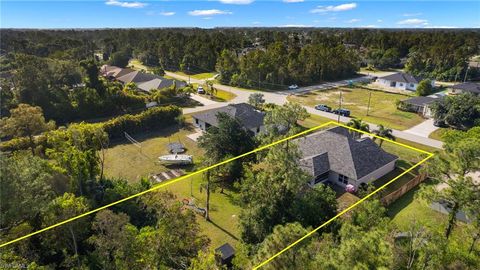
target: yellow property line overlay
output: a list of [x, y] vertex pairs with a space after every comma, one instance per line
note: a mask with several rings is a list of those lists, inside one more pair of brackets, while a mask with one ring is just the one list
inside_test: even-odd
[[34, 232], [1, 244], [0, 243], [0, 248], [5, 247], [17, 242], [76, 220], [95, 213], [107, 208], [151, 192], [180, 181], [192, 176], [196, 175], [238, 159], [263, 150], [273, 146], [284, 142], [304, 135], [322, 128], [329, 125], [335, 125], [344, 127], [354, 131], [366, 134], [373, 137], [399, 145], [428, 155], [427, 157], [385, 184], [349, 207], [342, 211], [332, 218], [304, 236], [288, 246], [265, 261], [255, 267], [254, 269], [260, 268], [304, 239], [308, 237], [337, 218], [344, 214], [382, 189], [397, 179], [415, 168], [433, 156], [435, 154], [384, 138], [332, 121], [328, 122], [293, 135], [279, 140], [270, 144], [262, 146], [253, 150], [232, 158], [204, 168], [162, 184], [159, 184], [149, 189], [119, 200], [97, 208], [79, 215], [57, 223]]

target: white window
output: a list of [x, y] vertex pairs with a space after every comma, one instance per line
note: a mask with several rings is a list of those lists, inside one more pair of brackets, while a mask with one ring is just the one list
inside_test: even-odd
[[338, 181], [344, 184], [348, 184], [348, 177], [344, 175], [340, 174], [339, 173], [338, 180]]

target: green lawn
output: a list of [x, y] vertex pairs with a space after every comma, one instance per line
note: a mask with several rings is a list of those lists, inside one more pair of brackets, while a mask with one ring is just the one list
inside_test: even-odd
[[[215, 90], [217, 90], [215, 95], [214, 96], [206, 95], [201, 95], [201, 96], [215, 101], [222, 102], [226, 102], [231, 100], [235, 98], [236, 96], [236, 95], [230, 92], [218, 89]], [[198, 84], [196, 83], [192, 83], [192, 87], [195, 89], [199, 88], [198, 87]], [[205, 90], [208, 86], [206, 85], [202, 85]]]
[[[220, 189], [218, 189], [210, 195], [210, 217], [211, 221], [207, 222], [202, 216], [197, 215], [197, 221], [199, 222], [202, 232], [210, 238], [211, 242], [211, 246], [215, 248], [227, 242], [233, 245], [234, 247], [238, 245], [240, 237], [240, 230], [238, 224], [238, 219], [241, 209], [236, 202], [238, 194], [234, 191], [225, 189], [223, 195]], [[195, 198], [195, 204], [199, 207], [205, 208], [206, 202], [206, 191], [201, 189], [203, 175], [196, 175], [194, 176], [174, 183], [165, 187], [164, 190], [168, 190], [176, 194], [178, 199], [181, 200], [185, 198]]]
[[442, 141], [442, 138], [443, 134], [444, 134], [450, 129], [446, 128], [440, 128], [436, 130], [429, 135], [429, 138]]
[[300, 121], [299, 124], [304, 127], [307, 128], [312, 128], [331, 121], [333, 120], [327, 118], [312, 114], [308, 117], [308, 118], [303, 121]]
[[[204, 73], [190, 74], [190, 77], [194, 79], [203, 80], [212, 78], [218, 73], [211, 72], [208, 72]], [[189, 75], [181, 71], [170, 71], [170, 72], [183, 76], [188, 77]]]
[[[185, 136], [194, 132], [191, 124], [184, 128], [170, 127], [158, 132], [143, 135], [131, 134], [142, 146], [141, 150], [127, 141], [118, 142], [107, 149], [106, 153], [105, 168], [105, 174], [110, 177], [121, 178], [134, 182], [152, 173], [167, 171], [171, 169], [159, 164], [157, 161], [158, 156], [168, 154], [167, 145], [170, 142], [175, 142], [179, 140], [187, 147], [187, 154], [193, 155], [197, 166], [184, 169], [187, 173], [193, 171], [198, 165], [199, 158], [203, 155], [203, 151], [197, 147], [196, 143]], [[222, 195], [217, 189], [211, 196], [211, 210], [210, 214], [212, 222], [207, 222], [199, 215], [197, 219], [200, 225], [202, 232], [210, 238], [212, 247], [217, 247], [226, 242], [236, 246], [240, 235], [238, 225], [238, 217], [240, 210], [236, 203], [236, 192], [226, 189]], [[187, 179], [182, 180], [167, 186], [162, 190], [169, 190], [176, 194], [179, 201], [185, 198], [192, 198], [190, 191], [193, 191], [193, 197], [199, 207], [205, 207], [206, 195], [205, 190], [201, 191], [200, 187], [202, 179], [202, 175], [197, 175]], [[191, 122], [191, 118], [187, 116], [187, 122]]]
[[110, 177], [122, 178], [131, 181], [138, 181], [140, 178], [145, 177], [152, 173], [157, 173], [170, 170], [157, 162], [157, 158], [162, 155], [168, 154], [167, 146], [169, 142], [177, 142], [179, 141], [185, 145], [187, 149], [186, 153], [194, 156], [194, 159], [202, 156], [202, 152], [192, 140], [185, 136], [195, 132], [190, 124], [187, 128], [178, 129], [178, 127], [170, 127], [158, 132], [147, 134], [130, 134], [142, 145], [140, 149], [126, 140], [114, 144], [106, 150], [105, 167], [105, 174]]
[[[427, 204], [427, 203], [415, 197], [415, 195], [420, 189], [417, 187], [408, 192], [403, 196], [389, 206], [387, 214], [391, 217], [391, 222], [401, 231], [408, 231], [415, 224], [420, 225], [443, 234], [447, 224], [447, 216], [432, 209]], [[471, 242], [471, 237], [465, 229], [465, 224], [461, 222], [458, 222], [449, 240], [451, 245], [467, 250]], [[480, 247], [480, 244], [478, 242], [476, 247], [477, 251]], [[424, 184], [429, 184], [428, 182], [424, 182]]]
[[149, 71], [149, 67], [145, 66], [144, 64], [137, 59], [131, 59], [128, 64], [128, 66], [134, 69], [134, 70], [138, 70]]
[[[321, 91], [315, 91], [301, 95], [288, 96], [288, 100], [312, 107], [318, 104], [326, 104], [333, 108], [337, 108], [339, 103], [340, 89], [342, 90], [342, 107], [349, 109], [352, 117], [359, 118], [368, 122], [377, 124], [381, 124], [394, 129], [405, 130], [422, 122], [423, 118], [414, 113], [397, 110], [396, 105], [396, 101], [408, 98], [408, 96], [399, 94], [389, 93], [378, 91], [372, 91], [359, 87], [350, 88], [346, 87], [336, 88], [336, 89]], [[371, 96], [369, 115], [366, 115], [368, 106], [369, 92]]]

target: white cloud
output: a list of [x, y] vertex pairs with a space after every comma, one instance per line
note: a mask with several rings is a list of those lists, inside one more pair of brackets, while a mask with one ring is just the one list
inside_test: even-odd
[[317, 6], [317, 8], [311, 10], [310, 12], [313, 13], [318, 13], [335, 12], [351, 10], [356, 8], [358, 4], [354, 3], [346, 3], [348, 4], [343, 4], [335, 6]]
[[312, 25], [296, 24], [287, 24], [285, 25], [280, 25], [277, 27], [292, 27], [301, 28], [308, 27], [312, 27]]
[[379, 26], [375, 25], [371, 24], [372, 25], [364, 25], [358, 26], [361, 28], [376, 28]]
[[459, 27], [456, 26], [447, 26], [443, 25], [439, 26], [432, 25], [434, 26], [425, 26], [425, 28], [431, 28], [446, 29], [454, 29]]
[[398, 25], [406, 25], [413, 26], [428, 25], [428, 20], [423, 19], [419, 19], [416, 18], [412, 19], [408, 19], [397, 22]]
[[423, 14], [419, 12], [417, 13], [404, 13], [403, 16], [408, 17], [412, 17], [421, 15]]
[[283, 0], [284, 3], [295, 3], [304, 2], [304, 0]]
[[175, 12], [160, 12], [160, 15], [165, 16], [172, 16], [176, 14]]
[[137, 2], [127, 2], [115, 0], [108, 0], [104, 3], [107, 5], [118, 6], [126, 8], [142, 8], [148, 5], [147, 3]]
[[384, 21], [382, 19], [378, 19], [377, 22], [380, 23]]
[[345, 22], [349, 23], [355, 23], [361, 21], [360, 19], [352, 19]]
[[254, 2], [254, 0], [219, 0], [221, 3], [228, 4], [245, 5]]
[[213, 9], [209, 9], [211, 10], [197, 10], [189, 11], [188, 14], [192, 16], [206, 16], [221, 15], [225, 15], [232, 14], [232, 12], [223, 10]]

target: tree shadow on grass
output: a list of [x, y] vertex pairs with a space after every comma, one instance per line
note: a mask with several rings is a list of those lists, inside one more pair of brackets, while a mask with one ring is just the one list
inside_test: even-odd
[[228, 235], [235, 240], [237, 241], [241, 240], [239, 238], [230, 232], [220, 226], [216, 223], [213, 221], [211, 220], [208, 222], [223, 232]]

